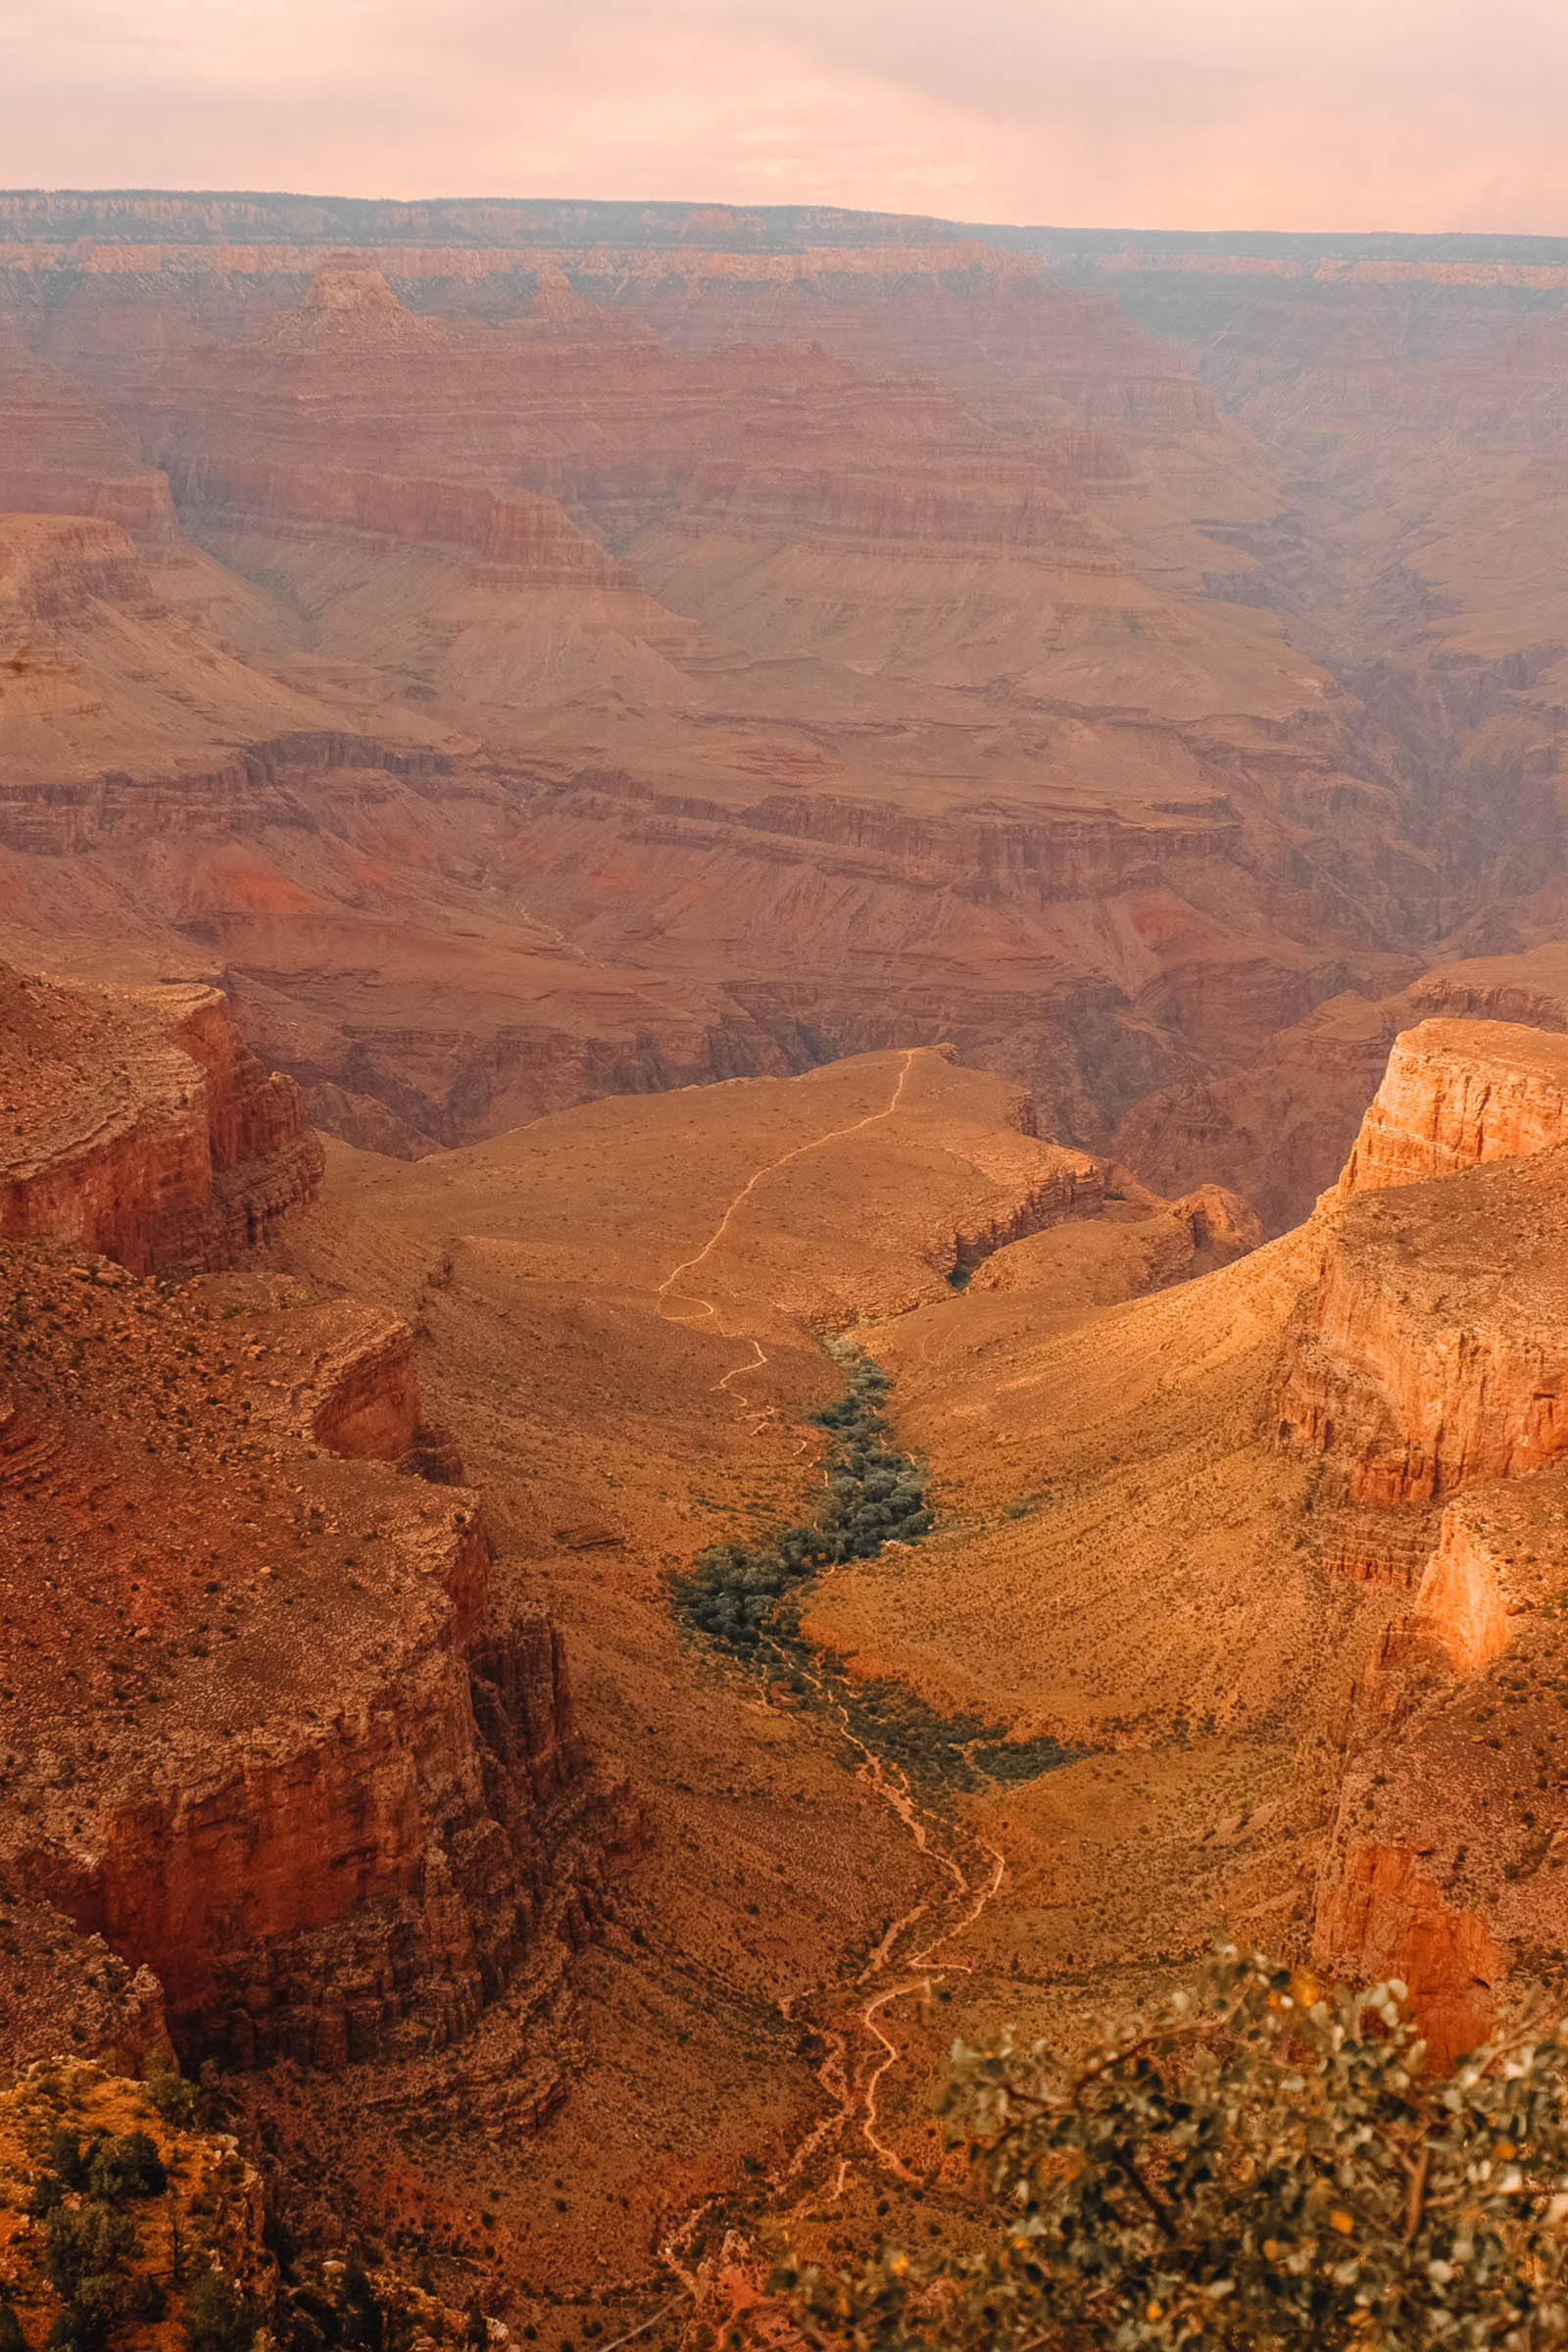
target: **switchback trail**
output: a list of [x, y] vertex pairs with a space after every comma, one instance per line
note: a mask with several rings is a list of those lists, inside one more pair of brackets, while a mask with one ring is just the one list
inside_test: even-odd
[[[681, 1277], [703, 1264], [723, 1238], [738, 1212], [757, 1188], [780, 1169], [817, 1150], [888, 1120], [896, 1113], [917, 1054], [930, 1049], [906, 1049], [900, 1072], [886, 1106], [845, 1126], [824, 1133], [794, 1148], [754, 1172], [725, 1208], [717, 1226], [699, 1251], [670, 1270], [659, 1285], [657, 1296], [662, 1313], [670, 1301], [673, 1287]], [[717, 1319], [716, 1302], [701, 1294], [694, 1294], [676, 1303], [693, 1305], [702, 1316]], [[754, 1340], [758, 1363], [766, 1361], [765, 1354]], [[753, 1369], [753, 1365], [741, 1365], [735, 1371]], [[733, 1372], [725, 1376], [726, 1382], [737, 1375]]]
[[[886, 2079], [903, 2054], [882, 2021], [886, 2011], [970, 1964], [944, 1955], [973, 1927], [1004, 1883], [1004, 1858], [989, 1844], [967, 1849], [961, 1835], [920, 1803], [902, 1766], [885, 1762], [859, 1735], [828, 1679], [780, 1649], [780, 1660], [808, 1683], [845, 1740], [858, 1754], [856, 1775], [887, 1808], [903, 1834], [937, 1874], [932, 1892], [890, 1925], [853, 1982], [825, 1986], [781, 2006], [788, 2018], [811, 2026], [826, 2047], [817, 2077], [833, 2105], [768, 2178], [766, 2209], [797, 2216], [841, 2196], [858, 2162], [909, 2182], [919, 2179], [880, 2129], [880, 2101]], [[733, 1197], [704, 1247], [670, 1270], [658, 1287], [659, 1309], [692, 1308], [697, 1319], [718, 1319], [717, 1301], [696, 1290], [677, 1296], [675, 1286], [710, 1259], [745, 1204], [771, 1174], [820, 1149], [890, 1120], [897, 1112], [920, 1048], [906, 1050], [896, 1084], [884, 1108], [798, 1145], [755, 1172]], [[729, 2246], [736, 2243], [736, 2217], [728, 2199], [713, 2197], [686, 2216], [663, 2243], [664, 2258], [691, 2292], [698, 2292], [699, 2236], [710, 2215], [724, 2217]], [[753, 1353], [714, 1384], [718, 1391], [769, 1359], [756, 1339], [746, 1342]]]

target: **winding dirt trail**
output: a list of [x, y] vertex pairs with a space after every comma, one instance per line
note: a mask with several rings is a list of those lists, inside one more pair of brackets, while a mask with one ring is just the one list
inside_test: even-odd
[[[891, 1923], [851, 1986], [829, 1986], [782, 2008], [792, 2018], [814, 2010], [810, 2022], [826, 2047], [817, 2078], [832, 2104], [768, 2179], [769, 2204], [791, 2197], [790, 2214], [803, 2214], [823, 2197], [830, 2203], [842, 2196], [857, 2163], [868, 2163], [908, 2183], [919, 2180], [878, 2128], [885, 2080], [904, 2054], [881, 2020], [899, 2002], [927, 1993], [942, 1977], [971, 1965], [943, 1955], [973, 1927], [1004, 1884], [1004, 1857], [989, 1844], [962, 1856], [950, 1828], [919, 1803], [902, 1767], [886, 1764], [855, 1730], [847, 1707], [827, 1678], [779, 1650], [780, 1660], [809, 1683], [843, 1738], [858, 1756], [855, 1774], [888, 1809], [917, 1852], [933, 1866], [940, 1882], [931, 1894]], [[658, 1287], [659, 1309], [694, 1309], [694, 1320], [718, 1319], [717, 1302], [697, 1290], [679, 1297], [674, 1286], [708, 1261], [757, 1189], [780, 1169], [832, 1143], [877, 1126], [896, 1115], [921, 1048], [905, 1052], [899, 1075], [884, 1108], [806, 1142], [757, 1170], [734, 1196], [703, 1248], [671, 1269]], [[694, 2294], [697, 2290], [694, 2247], [707, 2216], [722, 2209], [726, 2200], [712, 2197], [686, 2217], [662, 2249], [671, 2268]], [[717, 1392], [768, 1361], [764, 1348], [752, 1338], [752, 1354], [713, 1384]], [[823, 2157], [834, 2159], [831, 2178], [818, 2171]]]
[[[995, 1846], [979, 1847], [991, 1867], [978, 1885], [956, 1850], [933, 1842], [933, 1832], [946, 1836], [946, 1826], [918, 1804], [901, 1766], [888, 1767], [855, 1731], [846, 1707], [825, 1678], [779, 1651], [780, 1658], [811, 1684], [845, 1739], [861, 1757], [856, 1775], [887, 1805], [918, 1851], [935, 1865], [952, 1884], [890, 1924], [857, 1979], [855, 1990], [864, 1994], [850, 2020], [863, 2046], [858, 2061], [851, 2053], [848, 2034], [842, 2028], [822, 2027], [829, 2051], [817, 2078], [837, 2104], [834, 2112], [812, 2129], [771, 2181], [778, 2190], [800, 2177], [820, 2146], [860, 2139], [880, 2166], [906, 2182], [918, 2178], [878, 2132], [879, 2095], [886, 2076], [904, 2055], [878, 2019], [895, 2002], [926, 1993], [947, 1974], [968, 1970], [970, 1963], [936, 1957], [972, 1928], [1002, 1886], [1005, 1860]], [[830, 2199], [842, 2195], [853, 2160], [842, 2153]], [[917, 1942], [913, 1932], [934, 1916], [935, 1933]], [[832, 1993], [817, 1998], [830, 2007]]]
[[[727, 1233], [735, 1217], [758, 1187], [778, 1170], [822, 1148], [890, 1119], [897, 1111], [911, 1070], [920, 1054], [931, 1049], [913, 1048], [905, 1051], [899, 1076], [887, 1104], [881, 1110], [808, 1140], [757, 1170], [731, 1200], [711, 1235], [699, 1251], [670, 1270], [660, 1283], [657, 1294], [662, 1312], [670, 1301], [674, 1284], [706, 1261]], [[694, 1306], [700, 1315], [717, 1319], [717, 1303], [700, 1293], [676, 1303]], [[726, 1381], [755, 1366], [743, 1365], [724, 1377]], [[766, 1362], [765, 1354], [754, 1340], [758, 1362]]]

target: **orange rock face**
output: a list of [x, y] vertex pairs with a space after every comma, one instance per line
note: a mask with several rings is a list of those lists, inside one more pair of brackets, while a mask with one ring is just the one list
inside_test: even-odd
[[[1319, 1450], [1351, 1498], [1336, 1567], [1414, 1587], [1414, 1607], [1391, 1625], [1352, 1707], [1350, 1756], [1318, 1897], [1315, 1937], [1324, 1964], [1352, 1975], [1403, 1977], [1442, 2062], [1484, 2038], [1515, 1954], [1558, 1942], [1568, 1922], [1561, 1886], [1568, 1762], [1557, 1700], [1563, 1478], [1568, 1433], [1560, 1345], [1568, 1165], [1561, 1126], [1567, 1058], [1561, 1038], [1498, 1024], [1433, 1020], [1398, 1040], [1325, 1221], [1318, 1288], [1288, 1346], [1277, 1400], [1287, 1443]], [[1439, 1519], [1420, 1506], [1450, 1496]]]
[[[6, 974], [0, 1094], [15, 1138], [4, 1179], [4, 1360], [0, 1367], [0, 1553], [6, 1563], [0, 1703], [18, 1765], [0, 1866], [10, 1891], [55, 1914], [58, 1989], [93, 2048], [136, 2058], [168, 2032], [180, 2051], [249, 2068], [284, 2056], [318, 2066], [417, 2055], [460, 2037], [519, 1971], [580, 1932], [585, 1876], [560, 1859], [575, 1835], [580, 1758], [558, 1637], [542, 1613], [491, 1608], [487, 1537], [473, 1495], [397, 1474], [394, 1464], [453, 1475], [451, 1452], [423, 1424], [407, 1322], [256, 1276], [212, 1276], [172, 1291], [134, 1277], [232, 1265], [314, 1194], [323, 1159], [291, 1081], [270, 1076], [241, 1045], [215, 990], [100, 990]], [[118, 1958], [123, 1998], [89, 1999], [102, 1944]], [[533, 2113], [544, 2079], [522, 2068], [514, 2112]]]
[[1344, 1196], [1446, 1176], [1494, 1160], [1514, 1158], [1568, 1142], [1568, 1040], [1498, 1022], [1431, 1020], [1396, 1040], [1388, 1067], [1340, 1182]]
[[109, 992], [5, 973], [0, 978], [7, 1036], [0, 1061], [7, 1142], [0, 1150], [0, 1232], [15, 1239], [68, 1241], [116, 1258], [137, 1272], [226, 1265], [313, 1196], [322, 1167], [320, 1146], [307, 1127], [294, 1082], [267, 1070], [240, 1042], [218, 992], [202, 988]]
[[[1328, 1233], [1317, 1287], [1287, 1360], [1274, 1402], [1282, 1443], [1342, 1464], [1352, 1500], [1379, 1505], [1427, 1502], [1478, 1483], [1550, 1464], [1568, 1450], [1568, 1353], [1561, 1335], [1560, 1254], [1568, 1236], [1568, 1212], [1555, 1158], [1473, 1173], [1458, 1183], [1385, 1193], [1353, 1203]], [[1479, 1233], [1487, 1234], [1485, 1257], [1474, 1247]]]
[[1560, 1705], [1563, 1470], [1479, 1488], [1448, 1508], [1410, 1615], [1391, 1626], [1352, 1721], [1352, 1747], [1319, 1891], [1316, 1933], [1324, 1960], [1350, 1973], [1404, 1975], [1440, 2056], [1446, 2060], [1485, 2036], [1511, 1971], [1560, 1944], [1568, 1921], [1561, 1868], [1568, 1853], [1568, 1760]]
[[1555, 1155], [1537, 1168], [1530, 1155], [1554, 1152], [1568, 1134], [1568, 1048], [1557, 1038], [1501, 1024], [1431, 1021], [1398, 1040], [1326, 1216], [1316, 1291], [1301, 1314], [1281, 1371], [1273, 1404], [1282, 1445], [1330, 1457], [1356, 1504], [1421, 1505], [1478, 1483], [1551, 1464], [1568, 1448], [1568, 1361], [1558, 1341], [1564, 1187]]
[[463, 2035], [523, 1962], [581, 1922], [580, 1874], [559, 1862], [582, 1802], [570, 1795], [580, 1760], [558, 1639], [539, 1613], [498, 1619], [488, 1605], [487, 1539], [472, 1495], [400, 1476], [382, 1463], [417, 1417], [404, 1326], [367, 1334], [364, 1315], [251, 1277], [219, 1277], [166, 1299], [102, 1260], [11, 1246], [5, 1270], [11, 1312], [0, 1512], [8, 1577], [4, 1707], [32, 1727], [10, 1740], [25, 1760], [0, 1867], [20, 1893], [49, 1904], [157, 1980], [176, 2048], [244, 2068], [287, 2055], [309, 2065], [416, 2055]]
[[1479, 1911], [1450, 1909], [1409, 1852], [1396, 1846], [1349, 1845], [1337, 1872], [1319, 1895], [1316, 1953], [1324, 1965], [1356, 1981], [1403, 1980], [1437, 2064], [1444, 2065], [1485, 2039], [1493, 2024], [1494, 1992], [1502, 1972], [1502, 1957]]

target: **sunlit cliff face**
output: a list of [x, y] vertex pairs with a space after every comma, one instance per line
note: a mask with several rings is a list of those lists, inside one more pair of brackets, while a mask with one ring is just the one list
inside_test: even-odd
[[1568, 21], [1551, 0], [1517, 0], [1500, 15], [1484, 0], [1354, 0], [1198, 1], [1176, 12], [1149, 0], [1083, 9], [1066, 0], [979, 0], [959, 17], [947, 0], [582, 0], [572, 7], [464, 0], [435, 13], [405, 0], [243, 0], [218, 11], [201, 0], [28, 0], [0, 26], [0, 124], [14, 184], [305, 187], [376, 195], [500, 193], [827, 202], [982, 219], [1148, 225], [1556, 231], [1568, 220], [1568, 170], [1552, 106], [1568, 57]]

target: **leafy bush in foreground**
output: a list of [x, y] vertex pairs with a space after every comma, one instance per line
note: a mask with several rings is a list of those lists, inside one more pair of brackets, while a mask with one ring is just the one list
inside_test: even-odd
[[808, 2342], [845, 2352], [913, 2352], [916, 2346], [979, 2352], [1165, 2352], [1180, 2345], [1209, 2352], [1425, 2352], [1428, 2347], [1499, 2347], [1522, 2352], [1568, 2343], [1568, 2029], [1539, 2025], [1508, 2031], [1462, 2062], [1451, 2078], [1430, 2073], [1397, 1983], [1351, 1995], [1232, 1950], [1156, 2013], [1132, 2018], [1071, 2061], [1006, 2037], [988, 2050], [957, 2049], [950, 2103], [973, 2134], [986, 2191], [984, 2243], [964, 2259], [884, 2253], [857, 2278], [786, 2270], [775, 2283], [795, 2299]]

